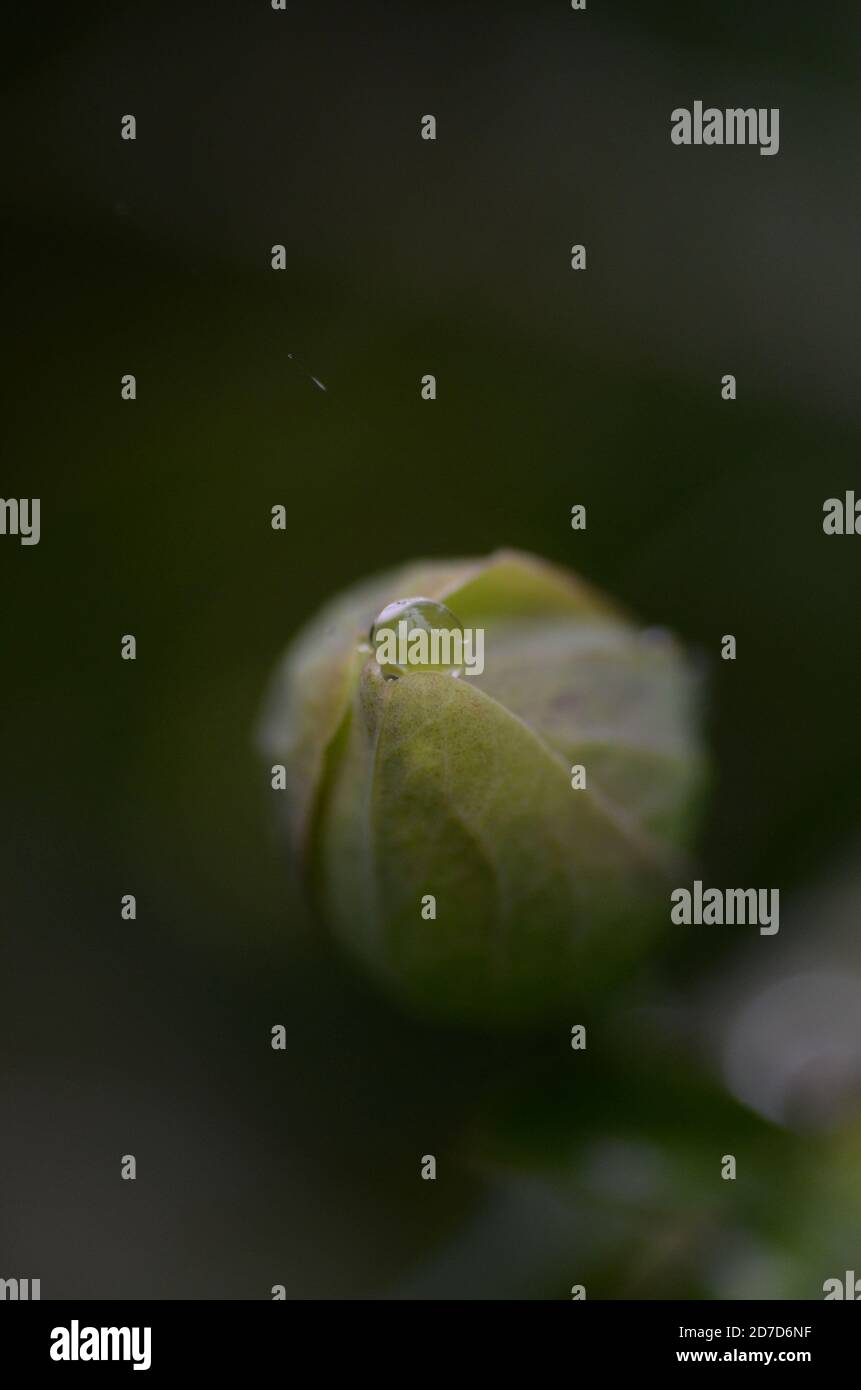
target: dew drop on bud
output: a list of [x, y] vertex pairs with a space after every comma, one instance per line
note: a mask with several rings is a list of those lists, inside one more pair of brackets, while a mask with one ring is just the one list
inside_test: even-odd
[[463, 645], [464, 631], [459, 619], [443, 604], [430, 598], [414, 597], [395, 601], [384, 608], [371, 625], [369, 639], [383, 676], [389, 679], [421, 672], [449, 673], [455, 676], [460, 674], [463, 664]]
[[652, 626], [641, 630], [639, 634], [639, 639], [642, 644], [647, 646], [662, 647], [672, 645], [673, 640], [671, 631], [664, 627]]

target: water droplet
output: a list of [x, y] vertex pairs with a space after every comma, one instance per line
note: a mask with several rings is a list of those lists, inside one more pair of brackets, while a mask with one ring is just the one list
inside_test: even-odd
[[652, 626], [641, 630], [639, 634], [640, 641], [645, 645], [651, 645], [659, 647], [672, 645], [673, 637], [671, 632], [668, 628], [657, 626]]
[[383, 675], [389, 679], [420, 672], [432, 672], [459, 675], [463, 667], [463, 627], [459, 620], [444, 604], [430, 598], [415, 597], [398, 600], [386, 606], [371, 625], [370, 640]]

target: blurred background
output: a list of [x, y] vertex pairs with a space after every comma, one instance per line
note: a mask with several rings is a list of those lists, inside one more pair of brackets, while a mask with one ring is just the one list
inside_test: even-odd
[[[861, 1266], [861, 865], [858, 853], [858, 540], [822, 535], [822, 502], [858, 485], [861, 417], [857, 356], [861, 15], [853, 4], [669, 3], [435, 5], [150, 3], [19, 9], [3, 52], [4, 496], [42, 498], [41, 544], [1, 539], [3, 733], [0, 856], [0, 1277], [41, 1278], [43, 1298], [265, 1298], [278, 1282], [290, 1297], [566, 1298], [576, 1282], [592, 1297], [821, 1297], [823, 1280]], [[507, 1038], [420, 1025], [388, 1005], [311, 927], [290, 885], [252, 735], [267, 679], [287, 640], [324, 599], [366, 574], [414, 557], [484, 553], [511, 544], [571, 566], [652, 623], [676, 629], [704, 664], [716, 779], [701, 846], [705, 882], [780, 887], [782, 928], [775, 939], [732, 928], [670, 935], [636, 1006], [620, 1012], [584, 1000], [590, 1050], [572, 1054], [567, 1034]], [[668, 115], [693, 101], [781, 108], [781, 150], [673, 148]], [[418, 1178], [423, 1153], [438, 1156], [437, 1183]], [[737, 635], [738, 661], [719, 661], [722, 634]], [[587, 245], [588, 272], [570, 271], [573, 242]], [[724, 1153], [737, 1155], [739, 1181], [719, 1181]], [[137, 635], [138, 661], [119, 660], [122, 634]], [[573, 503], [588, 505], [588, 530], [569, 529]], [[420, 400], [422, 374], [438, 376], [438, 401]], [[423, 114], [438, 116], [437, 142], [419, 140]], [[120, 921], [124, 893], [137, 894], [137, 922]], [[270, 270], [272, 244], [287, 245], [287, 271]], [[120, 400], [122, 374], [137, 375], [137, 401]], [[122, 1155], [137, 1156], [137, 1181], [120, 1181]], [[721, 401], [720, 380], [737, 375], [738, 401]], [[137, 142], [119, 139], [125, 113], [137, 116]], [[273, 1024], [287, 1027], [287, 1052], [270, 1049]], [[269, 527], [274, 504], [287, 506], [287, 532]]]

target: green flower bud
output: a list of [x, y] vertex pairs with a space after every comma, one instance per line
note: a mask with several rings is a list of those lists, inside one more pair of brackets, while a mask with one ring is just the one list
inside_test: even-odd
[[[504, 550], [484, 559], [416, 564], [365, 582], [331, 603], [291, 644], [273, 683], [261, 729], [263, 752], [288, 768], [287, 826], [292, 852], [304, 868], [317, 908], [335, 934], [393, 994], [420, 1011], [479, 1023], [528, 1020], [554, 1013], [632, 966], [652, 942], [657, 922], [669, 920], [668, 889], [680, 880], [679, 852], [688, 840], [704, 765], [696, 727], [695, 681], [679, 647], [668, 634], [642, 632], [609, 602], [574, 576], [526, 554]], [[448, 612], [450, 633], [475, 634], [459, 665], [431, 648], [427, 639]], [[393, 641], [403, 618], [406, 645], [380, 669], [375, 642]], [[481, 638], [484, 659], [468, 664]]]

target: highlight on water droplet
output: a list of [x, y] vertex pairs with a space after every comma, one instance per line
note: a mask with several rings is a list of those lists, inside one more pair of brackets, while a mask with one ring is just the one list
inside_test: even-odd
[[419, 596], [397, 600], [387, 605], [371, 624], [370, 641], [383, 676], [390, 679], [421, 672], [447, 673], [456, 676], [460, 675], [464, 664], [464, 628], [452, 611], [439, 601]]

